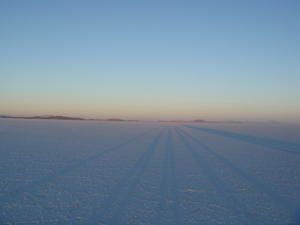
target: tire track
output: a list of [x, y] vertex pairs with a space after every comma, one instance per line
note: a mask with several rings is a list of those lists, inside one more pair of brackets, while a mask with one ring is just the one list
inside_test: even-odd
[[[192, 157], [201, 170], [202, 170], [205, 177], [215, 188], [220, 198], [225, 200], [225, 203], [230, 210], [236, 215], [243, 215], [243, 224], [247, 224], [252, 225], [259, 224], [257, 220], [253, 214], [249, 212], [243, 204], [235, 197], [234, 192], [226, 183], [221, 180], [206, 160], [201, 157], [198, 152], [196, 148], [186, 140], [187, 136], [177, 130], [177, 132], [186, 149], [191, 153]], [[202, 151], [202, 146], [201, 149]]]
[[[142, 154], [128, 173], [115, 187], [109, 197], [101, 204], [100, 209], [94, 208], [93, 213], [90, 219], [90, 224], [96, 224], [99, 222], [104, 222], [110, 225], [117, 225], [122, 224], [121, 221], [123, 217], [125, 207], [127, 206], [135, 190], [141, 179], [143, 174], [147, 167], [154, 154], [160, 139], [162, 135], [163, 131], [161, 131], [154, 139], [148, 147], [146, 151]], [[111, 215], [107, 214], [111, 213]]]
[[294, 211], [298, 209], [299, 207], [296, 203], [292, 202], [289, 201], [283, 198], [275, 191], [270, 187], [261, 182], [255, 177], [245, 171], [230, 161], [228, 160], [223, 156], [215, 151], [206, 144], [201, 141], [190, 134], [184, 131], [185, 134], [193, 140], [200, 146], [208, 153], [228, 167], [232, 171], [239, 176], [248, 182], [249, 184], [262, 193], [266, 194], [270, 199], [271, 200], [279, 206], [286, 210], [290, 211], [292, 216], [294, 216]]
[[[68, 173], [79, 169], [85, 166], [94, 161], [99, 159], [105, 155], [109, 153], [120, 149], [125, 146], [133, 143], [143, 137], [157, 128], [155, 128], [148, 131], [144, 132], [133, 137], [115, 146], [106, 149], [99, 153], [93, 155], [76, 163], [65, 168], [59, 171], [36, 180], [28, 184], [21, 187], [18, 187], [14, 190], [8, 192], [4, 194], [2, 198], [0, 200], [0, 210], [1, 208], [1, 211], [5, 204], [20, 198], [25, 192], [34, 195], [34, 192], [42, 185], [44, 185], [55, 180], [55, 179]], [[0, 221], [2, 220], [0, 217]]]
[[[182, 218], [181, 214], [180, 207], [178, 192], [178, 185], [176, 179], [176, 163], [174, 157], [174, 145], [171, 139], [172, 135], [170, 130], [168, 130], [167, 138], [165, 146], [164, 158], [162, 164], [162, 178], [160, 188], [160, 199], [158, 211], [158, 216], [156, 221], [160, 221], [160, 224], [164, 225], [168, 224], [175, 225], [182, 225]], [[166, 217], [170, 215], [171, 219]], [[169, 221], [165, 221], [166, 218]]]
[[299, 155], [300, 153], [300, 146], [294, 143], [287, 142], [274, 139], [258, 137], [255, 136], [232, 132], [221, 130], [214, 129], [210, 128], [204, 128], [187, 125], [185, 127], [208, 133], [240, 141], [247, 143], [253, 144], [265, 147], [269, 148], [268, 149], [281, 151], [287, 153]]

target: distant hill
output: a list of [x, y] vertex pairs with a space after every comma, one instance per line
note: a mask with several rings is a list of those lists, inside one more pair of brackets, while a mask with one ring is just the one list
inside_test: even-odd
[[120, 122], [126, 121], [125, 120], [117, 118], [110, 118], [105, 120], [107, 121]]
[[101, 121], [116, 122], [139, 122], [139, 120], [131, 120], [116, 118], [109, 118], [107, 119], [89, 119], [87, 120]]
[[47, 119], [62, 120], [85, 120], [84, 118], [76, 117], [59, 116], [34, 116], [32, 117], [27, 117], [27, 119]]
[[79, 117], [72, 117], [57, 115], [38, 116], [27, 116], [29, 117], [23, 116], [14, 116], [4, 115], [0, 115], [0, 118], [9, 119], [37, 119], [54, 120], [85, 120], [100, 121], [117, 122], [137, 122], [140, 120], [129, 120], [117, 118], [99, 119], [87, 119]]
[[197, 119], [199, 120], [159, 120], [159, 122], [168, 123], [203, 123], [208, 121]]
[[199, 119], [197, 120], [193, 120], [188, 122], [196, 123], [200, 123], [207, 122], [207, 121]]
[[[92, 118], [90, 119], [78, 117], [71, 117], [59, 115], [55, 115], [35, 116], [16, 116], [4, 115], [0, 115], [0, 118], [9, 119], [36, 119], [55, 120], [78, 120], [97, 121], [117, 122], [140, 122], [140, 120], [133, 120], [117, 118], [98, 119]], [[236, 121], [232, 120], [228, 121], [208, 121], [200, 119], [196, 119], [194, 120], [159, 120], [156, 122], [163, 123], [242, 123], [242, 121]]]
[[76, 117], [59, 116], [55, 116], [49, 115], [51, 116], [32, 116], [28, 117], [24, 116], [0, 116], [0, 118], [4, 118], [19, 119], [41, 119], [58, 120], [85, 120], [84, 118]]

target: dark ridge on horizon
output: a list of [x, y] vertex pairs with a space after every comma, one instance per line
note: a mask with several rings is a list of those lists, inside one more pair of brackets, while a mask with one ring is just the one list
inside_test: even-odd
[[84, 118], [76, 117], [72, 117], [56, 115], [44, 116], [13, 116], [5, 115], [1, 115], [0, 118], [15, 119], [47, 119], [51, 120], [49, 119], [56, 120], [85, 120]]
[[231, 123], [238, 124], [246, 122], [244, 121], [227, 120], [207, 120], [197, 119], [195, 120], [158, 120], [159, 123]]
[[37, 119], [54, 120], [80, 120], [101, 121], [118, 122], [139, 122], [139, 120], [130, 120], [117, 118], [99, 119], [90, 119], [79, 117], [73, 117], [57, 115], [38, 116], [16, 116], [4, 115], [0, 115], [0, 118], [9, 119]]
[[157, 122], [166, 123], [200, 123], [211, 122], [209, 121], [199, 119], [195, 120], [160, 120]]
[[141, 120], [133, 120], [127, 119], [113, 118], [109, 118], [107, 119], [87, 119], [85, 120], [98, 121], [102, 121], [117, 122], [138, 122]]
[[[147, 120], [128, 119], [114, 118], [108, 118], [104, 119], [98, 118], [91, 118], [75, 117], [59, 115], [55, 115], [35, 116], [18, 116], [4, 115], [0, 115], [0, 118], [7, 119], [34, 119], [55, 120], [77, 120], [84, 121], [82, 120], [89, 121], [93, 121], [114, 122], [134, 122], [149, 121]], [[196, 119], [192, 120], [153, 120], [153, 121], [161, 123], [227, 123], [238, 124], [246, 122], [247, 121], [229, 120], [211, 120]], [[271, 120], [273, 121], [265, 121], [266, 123], [277, 124], [280, 122], [276, 121]]]
[[243, 121], [227, 120], [207, 120], [198, 119], [194, 120], [158, 120], [158, 122], [167, 123], [243, 123]]

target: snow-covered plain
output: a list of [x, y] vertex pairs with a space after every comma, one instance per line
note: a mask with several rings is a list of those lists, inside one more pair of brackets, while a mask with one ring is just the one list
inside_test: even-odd
[[156, 225], [212, 225], [216, 224], [233, 225], [287, 225], [300, 223], [300, 126], [275, 124], [198, 124], [128, 123], [117, 123], [85, 121], [10, 120], [1, 119], [0, 124], [0, 225], [19, 224], [29, 225], [33, 224], [50, 225], [58, 224], [121, 225], [131, 224]]

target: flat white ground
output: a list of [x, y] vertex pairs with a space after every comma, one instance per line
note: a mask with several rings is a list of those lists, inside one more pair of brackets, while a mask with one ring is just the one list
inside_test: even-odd
[[117, 123], [78, 121], [2, 120], [0, 122], [0, 224], [39, 224], [43, 225], [66, 224], [93, 224], [122, 225], [131, 224], [183, 225], [187, 224], [204, 225], [222, 224], [227, 225], [287, 225], [300, 223], [300, 126], [275, 124], [184, 124], [140, 123]]

